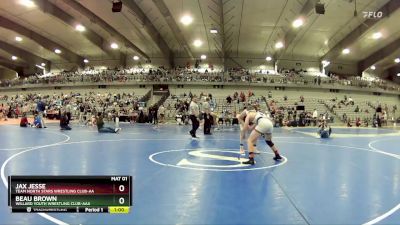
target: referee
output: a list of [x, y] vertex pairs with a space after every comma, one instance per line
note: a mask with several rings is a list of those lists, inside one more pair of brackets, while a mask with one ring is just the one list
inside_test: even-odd
[[193, 96], [189, 106], [189, 117], [192, 123], [192, 130], [189, 132], [192, 137], [193, 138], [197, 138], [196, 133], [196, 131], [199, 127], [199, 107], [197, 103], [197, 97], [195, 96]]

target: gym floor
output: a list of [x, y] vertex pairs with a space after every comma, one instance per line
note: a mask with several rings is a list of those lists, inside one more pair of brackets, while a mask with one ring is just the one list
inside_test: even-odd
[[[400, 134], [399, 130], [363, 128], [334, 128], [332, 138], [322, 140], [315, 136], [316, 128], [275, 129], [273, 139], [285, 159], [280, 162], [273, 161], [271, 151], [261, 139], [257, 148], [263, 152], [256, 156], [256, 166], [241, 165], [238, 159], [239, 131], [235, 128], [226, 128], [204, 137], [199, 129], [199, 140], [192, 140], [188, 134], [189, 126], [163, 125], [156, 129], [148, 125], [137, 125], [121, 124], [122, 130], [119, 134], [99, 134], [94, 127], [73, 126], [73, 131], [60, 131], [56, 124], [50, 124], [48, 129], [23, 128], [13, 125], [0, 126], [0, 158], [2, 183], [0, 189], [0, 224], [191, 224], [380, 224], [400, 224]], [[122, 215], [104, 214], [12, 214], [7, 205], [7, 175], [133, 175], [133, 205], [129, 214]]]

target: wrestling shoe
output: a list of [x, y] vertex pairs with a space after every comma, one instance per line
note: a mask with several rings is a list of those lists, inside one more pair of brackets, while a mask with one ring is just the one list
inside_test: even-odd
[[122, 128], [115, 128], [115, 133], [118, 133], [121, 129]]
[[274, 156], [276, 157], [272, 158], [276, 161], [279, 161], [283, 158], [278, 154]]
[[242, 162], [242, 164], [255, 165], [255, 161], [254, 158], [249, 158], [249, 160], [244, 162]]

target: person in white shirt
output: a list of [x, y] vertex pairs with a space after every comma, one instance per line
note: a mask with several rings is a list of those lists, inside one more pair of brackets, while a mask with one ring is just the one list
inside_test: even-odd
[[199, 127], [199, 116], [200, 112], [199, 107], [197, 103], [197, 97], [195, 96], [193, 96], [189, 106], [189, 117], [192, 123], [192, 130], [189, 132], [192, 137], [193, 138], [197, 138], [196, 133], [196, 132]]
[[[243, 141], [247, 138], [246, 137], [247, 130], [244, 129], [244, 126], [246, 118], [249, 112], [255, 112], [258, 110], [259, 106], [256, 104], [253, 105], [249, 107], [251, 108], [249, 109], [246, 107], [244, 107], [243, 111], [235, 117], [238, 119], [240, 130], [240, 154], [244, 156], [245, 152]], [[254, 152], [255, 154], [259, 154], [260, 152], [256, 147], [256, 143], [251, 144], [254, 148]]]
[[165, 118], [165, 107], [162, 105], [161, 104], [158, 110], [158, 111], [160, 118], [160, 123], [164, 123], [165, 121], [164, 122]]
[[316, 109], [314, 109], [314, 111], [312, 115], [313, 120], [314, 124], [315, 127], [317, 123], [318, 113]]
[[210, 135], [211, 133], [211, 127], [213, 122], [213, 118], [215, 118], [211, 115], [211, 111], [209, 102], [209, 98], [207, 97], [206, 97], [202, 104], [202, 115], [204, 128], [203, 128], [205, 136], [206, 135]]
[[254, 165], [255, 163], [254, 159], [255, 149], [254, 145], [257, 141], [260, 136], [264, 136], [267, 145], [271, 148], [275, 155], [273, 159], [277, 161], [281, 160], [282, 158], [279, 153], [277, 148], [272, 141], [272, 137], [273, 125], [272, 121], [268, 117], [268, 116], [261, 112], [249, 111], [247, 114], [243, 127], [243, 131], [251, 130], [251, 134], [249, 136], [247, 140], [247, 144], [249, 149], [249, 160], [242, 164], [247, 164]]

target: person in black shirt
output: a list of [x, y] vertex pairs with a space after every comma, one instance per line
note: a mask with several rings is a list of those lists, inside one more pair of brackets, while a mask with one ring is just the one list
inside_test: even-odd
[[69, 127], [69, 119], [66, 113], [64, 111], [60, 116], [60, 126], [61, 130], [71, 130], [71, 127]]

